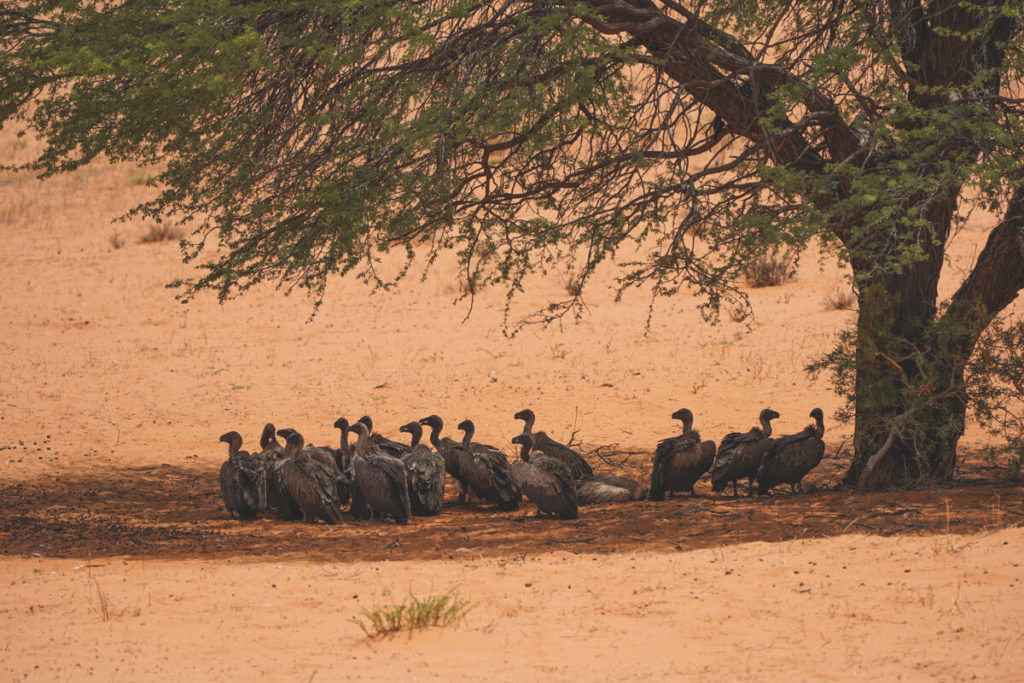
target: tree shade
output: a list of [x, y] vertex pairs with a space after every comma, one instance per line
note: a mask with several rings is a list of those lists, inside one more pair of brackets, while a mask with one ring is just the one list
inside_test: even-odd
[[[625, 266], [619, 285], [671, 296], [683, 286], [697, 291], [711, 319], [724, 301], [744, 300], [735, 283], [751, 260], [781, 245], [799, 250], [815, 238], [851, 266], [859, 316], [836, 350], [814, 367], [831, 371], [856, 420], [854, 454], [847, 481], [859, 487], [950, 479], [970, 399], [988, 409], [1022, 386], [1019, 372], [999, 375], [1019, 352], [990, 328], [1024, 285], [1024, 204], [1020, 83], [1023, 2], [813, 0], [806, 2], [591, 0], [576, 2], [461, 1], [237, 2], [1, 2], [0, 120], [21, 119], [47, 141], [43, 153], [28, 166], [45, 176], [74, 169], [98, 156], [160, 165], [159, 196], [136, 211], [200, 226], [186, 247], [186, 259], [197, 259], [211, 238], [223, 246], [194, 279], [180, 283], [184, 298], [208, 288], [227, 298], [267, 278], [310, 289], [316, 302], [332, 274], [353, 272], [382, 288], [395, 283], [378, 270], [380, 253], [400, 246], [414, 259], [432, 260], [442, 249], [458, 251], [469, 289], [501, 283], [514, 293], [532, 270], [567, 264], [578, 274], [569, 298], [544, 312], [542, 320], [579, 310], [588, 278], [597, 265], [628, 243], [639, 255]], [[970, 273], [949, 301], [938, 300], [938, 281], [948, 240], [976, 208], [1000, 215]], [[990, 351], [1005, 362], [967, 366]]]

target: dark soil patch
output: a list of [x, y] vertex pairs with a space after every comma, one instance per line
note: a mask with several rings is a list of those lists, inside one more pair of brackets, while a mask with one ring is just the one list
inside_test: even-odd
[[[216, 469], [174, 467], [118, 468], [0, 485], [0, 543], [7, 554], [54, 557], [127, 556], [151, 558], [250, 556], [342, 561], [420, 559], [531, 554], [556, 550], [605, 553], [639, 550], [687, 550], [746, 542], [825, 537], [857, 532], [883, 535], [967, 533], [1024, 523], [1024, 488], [1002, 479], [1002, 469], [978, 453], [964, 456], [958, 481], [954, 487], [923, 490], [900, 490], [863, 494], [827, 487], [840, 478], [845, 463], [830, 457], [805, 482], [807, 493], [748, 498], [713, 494], [705, 480], [698, 484], [698, 497], [681, 496], [664, 501], [584, 508], [578, 521], [565, 522], [534, 518], [533, 506], [527, 503], [518, 512], [500, 513], [490, 506], [449, 507], [437, 518], [416, 518], [406, 527], [389, 522], [355, 522], [346, 513], [344, 523], [334, 527], [265, 519], [246, 522], [228, 519], [221, 502]], [[633, 477], [646, 479], [649, 455], [636, 455], [618, 463]]]

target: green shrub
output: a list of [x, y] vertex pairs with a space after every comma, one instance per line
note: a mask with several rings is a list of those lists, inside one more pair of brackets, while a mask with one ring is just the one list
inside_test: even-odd
[[389, 607], [375, 606], [371, 609], [363, 608], [359, 617], [354, 617], [349, 620], [355, 623], [371, 638], [380, 637], [403, 630], [413, 630], [436, 626], [449, 626], [463, 619], [471, 604], [469, 600], [459, 598], [457, 591], [453, 590], [442, 595], [420, 599], [411, 594], [401, 603]]

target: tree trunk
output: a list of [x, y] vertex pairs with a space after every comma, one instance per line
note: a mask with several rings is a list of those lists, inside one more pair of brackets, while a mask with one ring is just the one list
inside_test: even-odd
[[948, 319], [936, 320], [933, 305], [923, 304], [907, 308], [906, 290], [915, 288], [915, 278], [905, 274], [862, 288], [857, 332], [854, 455], [844, 483], [861, 489], [892, 485], [947, 482], [953, 478], [956, 465], [956, 446], [964, 430], [966, 407], [964, 369], [980, 330], [975, 324], [949, 325]]
[[[956, 448], [965, 426], [966, 402], [965, 367], [983, 331], [1001, 311], [1011, 304], [1024, 286], [1024, 189], [1016, 189], [1003, 220], [994, 228], [969, 277], [954, 294], [942, 316], [936, 316], [937, 281], [942, 259], [934, 256], [897, 275], [876, 278], [861, 290], [857, 330], [854, 455], [843, 483], [863, 489], [890, 485], [947, 482], [954, 476], [957, 460]], [[853, 264], [860, 274], [871, 273], [869, 261]]]
[[892, 486], [943, 483], [953, 479], [957, 462], [956, 448], [964, 429], [966, 403], [959, 395], [938, 399], [914, 412], [897, 412], [901, 406], [884, 413], [875, 406], [857, 405], [854, 443], [856, 451], [843, 483], [861, 490]]

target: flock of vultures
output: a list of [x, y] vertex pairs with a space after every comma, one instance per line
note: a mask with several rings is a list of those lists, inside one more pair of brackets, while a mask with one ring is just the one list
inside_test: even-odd
[[[524, 496], [536, 506], [538, 514], [576, 520], [579, 505], [603, 504], [642, 499], [661, 500], [675, 492], [693, 492], [694, 484], [709, 471], [714, 492], [721, 492], [732, 482], [734, 496], [738, 495], [737, 480], [747, 479], [748, 495], [752, 495], [755, 480], [761, 495], [784, 483], [802, 492], [801, 479], [820, 462], [824, 452], [822, 411], [817, 407], [809, 414], [815, 421], [796, 434], [772, 438], [771, 421], [780, 415], [769, 407], [760, 412], [758, 428], [726, 435], [717, 449], [714, 441], [703, 441], [693, 426], [693, 413], [684, 408], [671, 415], [682, 422], [682, 434], [659, 441], [654, 456], [649, 488], [625, 476], [596, 474], [582, 454], [540, 432], [534, 432], [535, 414], [527, 408], [514, 415], [524, 422], [524, 431], [511, 441], [521, 447], [517, 459], [512, 462], [498, 448], [473, 441], [475, 425], [467, 419], [457, 426], [464, 433], [461, 442], [442, 436], [443, 420], [435, 414], [399, 427], [410, 438], [409, 445], [393, 441], [373, 431], [372, 419], [364, 417], [352, 424], [340, 417], [333, 425], [342, 431], [339, 449], [309, 446], [297, 430], [266, 425], [260, 440], [261, 452], [254, 454], [241, 450], [242, 436], [234, 430], [219, 437], [229, 445], [229, 458], [220, 469], [220, 483], [225, 506], [232, 517], [255, 518], [270, 510], [284, 520], [339, 523], [344, 505], [357, 520], [390, 517], [400, 524], [407, 524], [411, 516], [429, 516], [441, 513], [447, 476], [456, 480], [460, 505], [471, 495], [504, 511], [517, 510]], [[430, 428], [429, 445], [421, 442], [424, 425]]]

